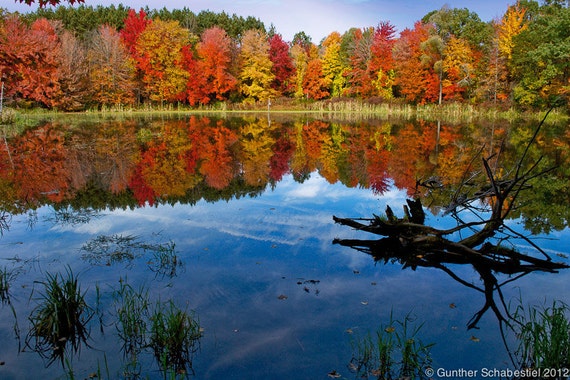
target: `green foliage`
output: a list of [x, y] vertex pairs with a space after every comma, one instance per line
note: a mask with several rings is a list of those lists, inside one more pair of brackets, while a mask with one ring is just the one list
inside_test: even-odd
[[117, 6], [113, 5], [107, 6], [103, 6], [99, 5], [95, 7], [82, 5], [78, 7], [73, 7], [59, 6], [56, 8], [38, 8], [35, 12], [29, 13], [23, 16], [30, 22], [42, 18], [53, 20], [61, 21], [65, 28], [81, 38], [85, 38], [89, 32], [93, 31], [103, 25], [108, 25], [118, 29], [122, 29], [124, 20], [127, 16], [129, 8], [121, 4]]
[[544, 6], [524, 31], [514, 37], [513, 59], [512, 63], [514, 76], [519, 80], [514, 93], [515, 98], [522, 106], [545, 107], [552, 105], [559, 96], [568, 92], [568, 72], [570, 68], [570, 63], [567, 58], [570, 54], [570, 8], [557, 9], [555, 13], [550, 6]]

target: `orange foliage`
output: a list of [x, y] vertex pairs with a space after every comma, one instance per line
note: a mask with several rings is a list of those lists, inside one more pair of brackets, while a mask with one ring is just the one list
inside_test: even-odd
[[232, 154], [231, 148], [238, 140], [237, 135], [231, 130], [224, 126], [221, 122], [218, 126], [202, 129], [202, 134], [207, 137], [201, 141], [200, 150], [200, 159], [201, 159], [199, 171], [204, 177], [207, 184], [216, 189], [222, 189], [228, 186], [236, 174], [237, 165]]
[[57, 57], [60, 50], [60, 43], [53, 25], [43, 18], [35, 21], [29, 29], [17, 16], [11, 16], [6, 19], [0, 29], [0, 75], [5, 83], [5, 97], [11, 97], [17, 100], [31, 100], [48, 107], [52, 106], [54, 99], [58, 93], [58, 64]]

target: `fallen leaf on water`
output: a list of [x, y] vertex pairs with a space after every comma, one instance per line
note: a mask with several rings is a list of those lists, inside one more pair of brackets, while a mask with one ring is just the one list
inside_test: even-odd
[[346, 333], [351, 334], [353, 333], [353, 330], [350, 328], [349, 328], [345, 330]]
[[282, 294], [277, 297], [279, 300], [285, 300], [289, 297], [287, 296]]
[[470, 340], [474, 342], [479, 342], [480, 340], [480, 339], [474, 336], [471, 336]]
[[391, 326], [385, 328], [385, 332], [390, 333], [391, 333], [395, 331], [395, 327]]
[[451, 303], [450, 302], [449, 307], [452, 309], [456, 308], [456, 304], [455, 303]]
[[328, 373], [328, 375], [329, 377], [334, 378], [339, 378], [342, 376], [335, 370], [334, 370]]

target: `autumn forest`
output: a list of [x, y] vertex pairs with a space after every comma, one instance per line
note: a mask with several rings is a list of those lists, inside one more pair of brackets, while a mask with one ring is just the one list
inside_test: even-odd
[[258, 19], [205, 11], [196, 14], [185, 8], [181, 10], [130, 9], [121, 5], [106, 7], [96, 6], [44, 8], [26, 14], [13, 14], [0, 10], [0, 77], [4, 85], [4, 104], [21, 108], [39, 107], [66, 111], [151, 106], [225, 107], [229, 104], [265, 104], [282, 100], [305, 102], [340, 99], [365, 99], [376, 103], [391, 102], [422, 104], [462, 103], [524, 109], [539, 109], [553, 105], [568, 107], [566, 96], [570, 88], [570, 10], [563, 1], [549, 0], [542, 3], [524, 0], [510, 7], [500, 19], [484, 22], [470, 10], [444, 7], [427, 14], [413, 26], [398, 33], [390, 21], [379, 21], [377, 26], [361, 29], [353, 28], [342, 34], [334, 31], [317, 44], [301, 30], [291, 41], [285, 41], [273, 26], [267, 27]]

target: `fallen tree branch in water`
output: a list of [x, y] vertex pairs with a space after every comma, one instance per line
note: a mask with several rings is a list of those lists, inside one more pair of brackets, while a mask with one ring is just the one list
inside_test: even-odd
[[[536, 271], [555, 273], [562, 269], [570, 268], [567, 264], [553, 261], [549, 255], [529, 238], [507, 226], [505, 221], [516, 207], [520, 195], [524, 191], [532, 188], [530, 181], [550, 172], [555, 168], [539, 169], [541, 158], [526, 165], [529, 147], [535, 140], [543, 123], [543, 119], [510, 174], [501, 179], [492, 168], [490, 161], [494, 156], [482, 158], [482, 172], [485, 176], [485, 183], [477, 188], [467, 185], [467, 177], [471, 181], [473, 176], [464, 175], [445, 213], [451, 214], [457, 221], [458, 225], [447, 230], [425, 225], [425, 215], [420, 198], [405, 201], [403, 218], [397, 218], [390, 206], [386, 206], [385, 217], [375, 215], [371, 218], [342, 218], [333, 216], [334, 222], [362, 231], [382, 236], [378, 240], [335, 239], [332, 243], [343, 245], [371, 255], [375, 261], [400, 262], [404, 268], [431, 267], [441, 269], [457, 281], [480, 291], [485, 294], [485, 304], [468, 323], [468, 328], [474, 328], [487, 310], [491, 309], [501, 322], [508, 322], [501, 309], [509, 316], [496, 274], [520, 277]], [[484, 287], [477, 287], [462, 279], [449, 268], [454, 264], [469, 264], [478, 272]], [[514, 238], [521, 239], [532, 246], [542, 257], [520, 252], [508, 241]], [[477, 216], [477, 221], [464, 223], [461, 212]], [[428, 184], [432, 188], [440, 188], [437, 180], [430, 180]], [[494, 298], [495, 291], [499, 295], [503, 308], [498, 306]]]

